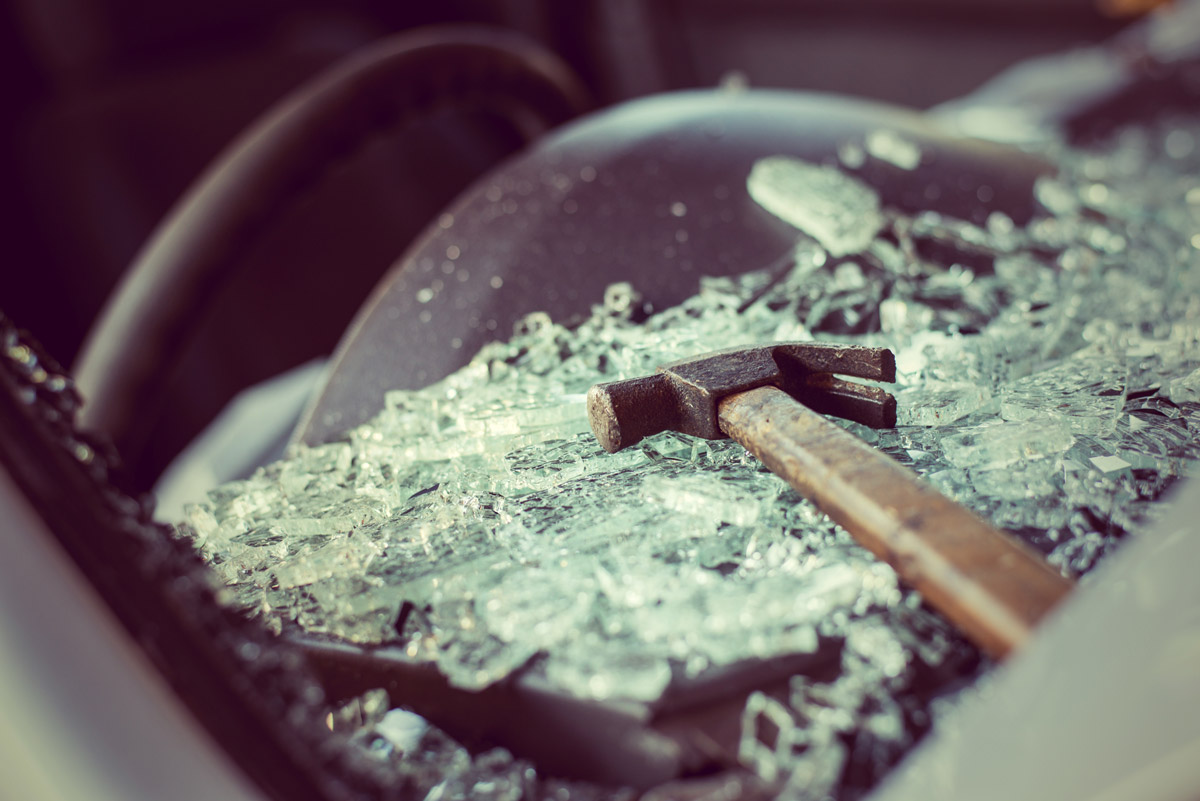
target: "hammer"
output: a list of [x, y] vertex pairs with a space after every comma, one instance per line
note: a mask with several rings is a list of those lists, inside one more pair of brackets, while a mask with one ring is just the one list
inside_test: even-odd
[[715, 352], [662, 366], [653, 375], [595, 385], [588, 392], [590, 425], [603, 448], [612, 453], [666, 429], [711, 439], [732, 437], [886, 563], [988, 655], [1000, 659], [1022, 645], [1040, 619], [1074, 586], [1029, 548], [946, 497], [910, 470], [821, 415], [832, 414], [877, 428], [896, 425], [896, 400], [883, 389], [839, 379], [836, 374], [892, 383], [895, 379], [895, 359], [888, 349], [812, 343], [783, 343]]

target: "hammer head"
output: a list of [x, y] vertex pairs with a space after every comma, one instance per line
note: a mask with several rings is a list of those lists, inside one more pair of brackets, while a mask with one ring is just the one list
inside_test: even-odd
[[835, 374], [889, 382], [895, 380], [895, 356], [887, 349], [812, 343], [782, 343], [710, 353], [662, 366], [654, 375], [594, 385], [588, 393], [589, 420], [599, 443], [611, 453], [668, 429], [710, 439], [724, 438], [718, 419], [718, 405], [724, 397], [763, 386], [775, 386], [813, 409], [875, 427], [895, 426], [895, 399], [885, 391], [835, 378]]

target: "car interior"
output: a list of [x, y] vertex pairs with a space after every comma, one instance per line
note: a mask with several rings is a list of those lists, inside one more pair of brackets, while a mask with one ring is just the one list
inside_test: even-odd
[[[1199, 711], [1194, 467], [1200, 456], [1200, 284], [1200, 2], [1136, 0], [693, 0], [554, 3], [538, 0], [184, 2], [155, 8], [122, 0], [11, 0], [4, 6], [5, 144], [1, 164], [9, 256], [0, 287], [0, 518], [8, 558], [0, 561], [0, 763], [13, 799], [436, 799], [1095, 798], [1194, 798]], [[590, 439], [581, 374], [632, 379], [655, 348], [675, 359], [745, 343], [738, 323], [805, 344], [799, 379], [750, 379], [725, 395], [775, 383], [994, 526], [1051, 567], [1055, 608], [1010, 650], [976, 639], [907, 557], [867, 546], [901, 575], [826, 565], [824, 554], [752, 557], [759, 535], [845, 537], [817, 512], [748, 512], [752, 502], [825, 506], [840, 467], [800, 486], [758, 453], [795, 491], [741, 451], [661, 433], [574, 497], [567, 476], [590, 482]], [[482, 568], [466, 534], [481, 519], [492, 543], [555, 504], [593, 506], [607, 539], [663, 536], [650, 516], [621, 529], [623, 480], [648, 488], [632, 506], [662, 507], [708, 537], [750, 537], [732, 557], [682, 550], [664, 562], [697, 561], [713, 599], [751, 573], [820, 568], [842, 607], [816, 594], [785, 645], [760, 646], [747, 612], [720, 632], [737, 656], [699, 666], [685, 651], [629, 668], [613, 691], [601, 669], [563, 680], [552, 658], [591, 649], [570, 600], [595, 582], [610, 601], [625, 578], [607, 562], [566, 568], [588, 539], [563, 539], [561, 582], [526, 550]], [[563, 620], [557, 640], [536, 640], [547, 624], [495, 612], [491, 624], [535, 639], [511, 666], [454, 640], [534, 584], [553, 587], [531, 604], [538, 620]], [[422, 514], [455, 533], [425, 573], [407, 573], [393, 527]], [[839, 713], [856, 664], [884, 665], [886, 636], [857, 621], [873, 614], [898, 627], [905, 663]], [[318, 477], [339, 470], [388, 510], [363, 546], [372, 510], [331, 511], [335, 492]], [[798, 614], [802, 587], [735, 597], [758, 617]], [[816, 342], [897, 350], [884, 367], [850, 369]], [[312, 508], [344, 528], [281, 535]], [[693, 591], [685, 582], [659, 597], [666, 626], [688, 628], [671, 603]], [[1023, 442], [986, 445], [969, 423], [1020, 432]], [[628, 426], [691, 433], [676, 413]], [[935, 528], [932, 499], [896, 525]], [[891, 477], [845, 508], [890, 497]], [[683, 463], [713, 471], [692, 495]], [[478, 425], [454, 405], [480, 392]], [[678, 387], [635, 396], [677, 403]]]

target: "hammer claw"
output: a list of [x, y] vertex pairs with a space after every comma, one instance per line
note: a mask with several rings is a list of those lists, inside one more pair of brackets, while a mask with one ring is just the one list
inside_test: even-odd
[[771, 347], [775, 360], [787, 374], [835, 374], [886, 382], [895, 382], [895, 357], [889, 349], [824, 343], [780, 343]]
[[788, 392], [791, 396], [816, 412], [846, 419], [874, 428], [890, 428], [896, 426], [897, 408], [895, 397], [881, 388], [843, 380], [825, 373], [818, 373], [807, 377], [802, 386], [797, 387]]

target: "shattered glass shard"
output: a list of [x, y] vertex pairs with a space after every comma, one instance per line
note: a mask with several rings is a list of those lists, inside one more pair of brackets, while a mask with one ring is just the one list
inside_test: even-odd
[[944, 438], [941, 443], [946, 459], [950, 464], [963, 468], [986, 466], [996, 468], [1009, 466], [1021, 462], [1054, 456], [1066, 451], [1075, 441], [1066, 422], [1046, 421], [1020, 424], [1004, 421], [991, 421], [971, 427], [963, 427], [959, 432]]
[[813, 164], [787, 156], [775, 156], [756, 161], [748, 178], [747, 187], [752, 198], [766, 209], [815, 239], [833, 256], [842, 256], [859, 252], [868, 247], [884, 223], [877, 194], [871, 187], [833, 167]]
[[1125, 400], [1127, 368], [1113, 356], [1090, 349], [1079, 353], [1057, 365], [1014, 382], [1003, 388], [1000, 395], [1000, 414], [1007, 421], [1062, 421], [1076, 434], [1108, 434], [1113, 432]]
[[1189, 403], [1200, 403], [1200, 367], [1187, 375], [1172, 379], [1166, 387], [1165, 395], [1173, 402], [1178, 404]]
[[987, 386], [971, 383], [930, 381], [922, 386], [909, 388], [897, 393], [897, 421], [899, 425], [926, 426], [936, 427], [948, 425], [987, 406], [993, 398]]
[[875, 158], [889, 163], [904, 170], [914, 170], [920, 165], [923, 153], [917, 144], [890, 129], [878, 129], [869, 133], [866, 139], [866, 151]]
[[719, 474], [701, 473], [691, 476], [687, 475], [669, 478], [659, 475], [648, 477], [644, 485], [647, 500], [677, 512], [715, 523], [726, 523], [737, 526], [749, 526], [756, 522], [760, 513], [759, 502], [763, 495], [740, 490], [736, 483], [722, 480]]
[[380, 553], [375, 544], [362, 536], [356, 537], [346, 536], [323, 545], [317, 550], [290, 559], [277, 566], [273, 571], [278, 586], [283, 589], [304, 586], [321, 580], [344, 575], [360, 575]]

